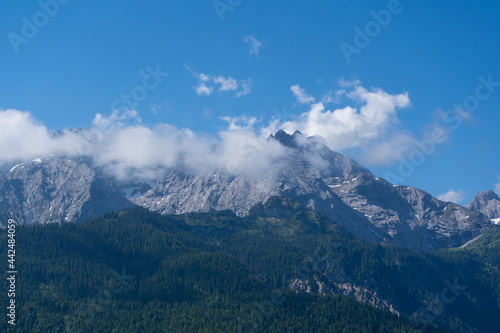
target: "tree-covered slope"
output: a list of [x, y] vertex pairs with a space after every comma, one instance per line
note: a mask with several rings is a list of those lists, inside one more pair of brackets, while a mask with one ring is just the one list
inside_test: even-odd
[[[259, 280], [231, 255], [218, 249], [217, 238], [182, 222], [182, 217], [163, 217], [140, 208], [135, 208], [115, 214], [109, 214], [86, 223], [21, 227], [16, 231], [18, 276], [16, 298], [18, 309], [16, 332], [227, 332], [250, 331], [275, 332], [372, 332], [376, 331], [417, 332], [416, 328], [407, 321], [389, 313], [341, 296], [323, 297], [316, 295], [301, 295], [282, 289], [274, 289]], [[6, 232], [2, 231], [1, 242], [6, 245]], [[6, 294], [1, 293], [2, 304], [6, 304]], [[2, 280], [2, 289], [6, 290], [6, 283]], [[10, 329], [4, 320], [3, 329]]]
[[[284, 198], [271, 198], [267, 203], [253, 207], [248, 217], [238, 217], [229, 211], [175, 216], [162, 216], [137, 207], [106, 215], [80, 224], [42, 225], [18, 227], [16, 235], [18, 277], [16, 299], [18, 306], [17, 331], [24, 332], [298, 332], [400, 332], [439, 331], [436, 326], [452, 332], [496, 332], [499, 327], [500, 310], [498, 276], [489, 260], [481, 261], [485, 254], [465, 250], [432, 254], [423, 254], [392, 246], [371, 244], [357, 238], [323, 215], [304, 209], [298, 202]], [[6, 232], [2, 229], [0, 237], [3, 249], [7, 243]], [[0, 301], [6, 305], [8, 295], [0, 293]], [[7, 282], [3, 280], [0, 288], [7, 290]], [[472, 253], [466, 257], [457, 253], [467, 251]], [[488, 241], [494, 252], [499, 247]]]

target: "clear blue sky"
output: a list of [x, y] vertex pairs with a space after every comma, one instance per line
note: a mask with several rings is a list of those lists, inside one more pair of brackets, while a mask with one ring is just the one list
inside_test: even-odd
[[[219, 118], [227, 115], [257, 117], [263, 125], [269, 123], [277, 110], [292, 118], [310, 110], [310, 105], [299, 103], [289, 88], [297, 84], [310, 95], [319, 98], [331, 90], [339, 89], [339, 79], [358, 79], [367, 90], [375, 87], [394, 95], [407, 92], [412, 105], [397, 111], [399, 123], [390, 125], [418, 139], [435, 123], [436, 109], [449, 109], [475, 93], [479, 75], [500, 82], [500, 1], [401, 1], [390, 22], [373, 34], [370, 43], [347, 61], [340, 47], [342, 42], [354, 45], [355, 27], [363, 29], [374, 19], [371, 13], [391, 8], [391, 1], [308, 1], [220, 0], [227, 10], [218, 14], [212, 1], [128, 1], [72, 1], [60, 6], [54, 17], [36, 15], [42, 10], [38, 1], [3, 1], [0, 15], [0, 108], [27, 111], [50, 129], [89, 127], [96, 113], [110, 115], [112, 102], [142, 83], [148, 67], [171, 73], [135, 107], [145, 125], [166, 123], [198, 132], [215, 133], [227, 124]], [[461, 191], [464, 205], [480, 190], [493, 189], [500, 177], [500, 87], [496, 89], [460, 128], [452, 132], [448, 141], [438, 146], [412, 174], [404, 179], [404, 183], [424, 189], [436, 196], [451, 190]], [[237, 91], [214, 92], [209, 96], [198, 96], [193, 87], [199, 84], [195, 74], [236, 78], [239, 84], [250, 79], [251, 91], [236, 98]], [[23, 16], [31, 23], [38, 20], [38, 32], [13, 47], [12, 33], [23, 38]], [[396, 172], [398, 161], [388, 165], [366, 165], [381, 178], [388, 172]], [[252, 35], [261, 43], [257, 55], [243, 39]], [[349, 149], [345, 151], [362, 161], [361, 150]], [[326, 109], [336, 109], [331, 103]]]

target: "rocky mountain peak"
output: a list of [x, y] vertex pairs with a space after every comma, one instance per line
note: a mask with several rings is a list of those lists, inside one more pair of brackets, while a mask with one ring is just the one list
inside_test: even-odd
[[496, 193], [490, 190], [484, 191], [478, 193], [468, 205], [467, 208], [474, 212], [478, 214], [482, 214], [492, 220], [499, 219], [500, 217], [500, 199]]
[[490, 190], [485, 190], [487, 191], [482, 191], [477, 194], [475, 198], [476, 198], [479, 200], [487, 201], [494, 200], [500, 201], [500, 199], [494, 191]]
[[269, 137], [269, 139], [273, 139], [276, 140], [282, 144], [283, 146], [293, 148], [297, 148], [298, 146], [297, 138], [304, 135], [299, 131], [296, 131], [291, 135], [282, 130], [277, 131], [274, 135], [272, 133]]

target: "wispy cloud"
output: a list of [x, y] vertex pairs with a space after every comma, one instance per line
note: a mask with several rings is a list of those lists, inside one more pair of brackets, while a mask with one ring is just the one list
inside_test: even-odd
[[315, 102], [315, 98], [307, 93], [306, 92], [303, 88], [301, 88], [299, 84], [290, 87], [290, 89], [295, 97], [296, 97], [298, 102], [302, 104], [310, 104]]
[[249, 130], [253, 130], [255, 125], [257, 121], [257, 117], [250, 117], [243, 115], [244, 116], [234, 117], [227, 116], [223, 117], [220, 117], [220, 119], [228, 123], [229, 127], [228, 129], [231, 130], [238, 130], [242, 129]]
[[415, 147], [416, 140], [412, 134], [404, 131], [399, 131], [381, 140], [375, 140], [372, 142], [367, 142], [362, 148], [362, 157], [361, 155], [362, 162], [368, 165], [390, 165], [395, 161], [397, 161], [410, 150]]
[[213, 92], [213, 88], [208, 86], [205, 83], [201, 82], [195, 87], [195, 92], [196, 92], [198, 96], [210, 96]]
[[494, 190], [499, 196], [500, 194], [500, 177], [499, 175], [498, 180], [499, 182], [495, 184], [494, 185]]
[[337, 90], [335, 91], [331, 90], [329, 91], [321, 97], [321, 102], [324, 104], [335, 103], [339, 103], [340, 100], [343, 94], [345, 94], [345, 90]]
[[242, 40], [246, 43], [249, 44], [250, 48], [250, 51], [249, 49], [250, 54], [254, 54], [259, 57], [260, 55], [260, 50], [263, 44], [257, 39], [252, 35], [248, 35]]
[[451, 189], [446, 192], [447, 193], [440, 194], [437, 198], [442, 201], [446, 202], [450, 202], [459, 203], [464, 200], [464, 195], [466, 194], [462, 191], [460, 190], [456, 191]]
[[158, 113], [168, 111], [169, 106], [170, 108], [170, 103], [168, 102], [169, 101], [161, 103], [153, 104], [150, 106], [151, 110], [154, 115], [158, 115]]
[[128, 110], [123, 112], [115, 111], [109, 116], [102, 115], [101, 113], [97, 113], [93, 121], [93, 125], [102, 129], [109, 129], [115, 127], [123, 127], [127, 124], [131, 123], [140, 123], [141, 119], [138, 112], [135, 110]]
[[198, 84], [193, 88], [198, 96], [211, 96], [215, 90], [221, 94], [225, 92], [234, 92], [236, 99], [250, 94], [251, 90], [252, 79], [250, 78], [243, 80], [237, 80], [231, 77], [217, 76], [211, 76], [206, 74], [200, 73], [186, 66], [187, 68], [198, 81]]

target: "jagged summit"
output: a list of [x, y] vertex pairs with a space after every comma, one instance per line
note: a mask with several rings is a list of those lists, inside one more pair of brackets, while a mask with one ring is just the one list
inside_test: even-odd
[[471, 210], [478, 214], [483, 214], [487, 217], [492, 220], [500, 219], [500, 199], [496, 193], [490, 190], [486, 191], [479, 192], [467, 206]]
[[269, 137], [269, 139], [273, 139], [278, 141], [279, 142], [284, 146], [292, 148], [297, 148], [298, 146], [297, 138], [304, 135], [299, 131], [296, 131], [291, 135], [282, 130], [277, 131], [274, 135], [272, 133]]

